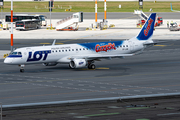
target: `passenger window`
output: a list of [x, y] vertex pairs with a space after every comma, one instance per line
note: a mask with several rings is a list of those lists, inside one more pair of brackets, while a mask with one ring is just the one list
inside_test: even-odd
[[67, 50], [66, 51], [67, 53]]
[[128, 47], [128, 45], [125, 46]]
[[64, 52], [64, 50], [61, 51]]
[[78, 51], [78, 49], [75, 50]]
[[71, 51], [70, 48], [69, 51]]
[[74, 51], [74, 49], [71, 50]]
[[61, 52], [61, 50], [58, 51]]
[[85, 50], [85, 48], [82, 49]]

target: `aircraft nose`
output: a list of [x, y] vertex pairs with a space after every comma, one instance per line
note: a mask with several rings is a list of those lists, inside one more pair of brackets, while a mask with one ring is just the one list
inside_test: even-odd
[[5, 57], [4, 63], [7, 64], [11, 64], [12, 63], [12, 59], [7, 57], [6, 59]]

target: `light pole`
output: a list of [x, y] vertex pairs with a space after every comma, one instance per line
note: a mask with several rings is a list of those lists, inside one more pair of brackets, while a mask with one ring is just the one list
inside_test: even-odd
[[95, 26], [97, 29], [97, 0], [95, 0]]
[[11, 0], [11, 52], [13, 52], [13, 0]]

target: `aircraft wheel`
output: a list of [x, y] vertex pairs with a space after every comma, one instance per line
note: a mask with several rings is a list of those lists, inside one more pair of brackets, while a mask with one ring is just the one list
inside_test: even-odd
[[24, 71], [24, 69], [20, 69], [20, 72], [23, 73]]
[[95, 65], [93, 64], [91, 64], [87, 67], [90, 69], [95, 69]]

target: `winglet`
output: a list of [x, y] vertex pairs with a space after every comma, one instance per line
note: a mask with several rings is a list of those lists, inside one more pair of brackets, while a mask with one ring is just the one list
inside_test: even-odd
[[55, 39], [52, 44], [52, 46], [55, 45], [56, 41], [56, 39]]
[[145, 24], [144, 25], [140, 32], [136, 38], [139, 40], [148, 40], [153, 34], [154, 27], [156, 18], [156, 13], [152, 13], [149, 17]]

